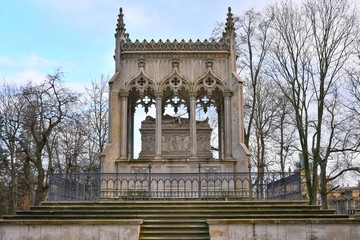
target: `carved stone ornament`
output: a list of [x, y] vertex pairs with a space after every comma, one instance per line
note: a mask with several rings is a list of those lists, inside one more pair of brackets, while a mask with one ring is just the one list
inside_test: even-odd
[[[173, 117], [169, 115], [164, 115], [162, 118], [162, 134], [161, 138], [162, 144], [162, 156], [166, 159], [180, 160], [180, 159], [184, 160], [190, 157], [190, 122], [188, 118]], [[142, 136], [142, 150], [139, 155], [141, 159], [152, 159], [155, 155], [155, 127], [156, 119], [148, 115], [145, 120], [142, 122], [140, 131]], [[200, 159], [213, 159], [210, 147], [210, 141], [212, 129], [209, 124], [207, 119], [203, 121], [197, 121], [196, 125], [198, 152], [197, 157]]]
[[198, 40], [194, 42], [191, 40], [187, 42], [184, 40], [179, 41], [175, 40], [171, 42], [170, 40], [163, 41], [159, 39], [158, 43], [153, 40], [149, 41], [145, 40], [141, 41], [137, 40], [133, 42], [129, 39], [121, 41], [121, 51], [230, 51], [230, 46], [228, 42], [224, 40], [216, 41], [214, 40], [210, 41], [206, 40], [202, 41]]

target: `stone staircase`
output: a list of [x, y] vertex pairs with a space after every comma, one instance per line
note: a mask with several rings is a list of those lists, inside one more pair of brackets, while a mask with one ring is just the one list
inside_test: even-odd
[[164, 201], [152, 202], [144, 201], [132, 202], [110, 201], [105, 201], [101, 202], [43, 202], [42, 205], [32, 207], [28, 210], [22, 211], [17, 211], [15, 215], [2, 216], [4, 220], [30, 221], [43, 220], [67, 220], [71, 221], [82, 220], [108, 221], [132, 219], [144, 219], [140, 229], [140, 240], [179, 240], [183, 239], [192, 240], [210, 240], [209, 229], [207, 223], [207, 219], [297, 219], [315, 219], [319, 220], [348, 219], [349, 215], [335, 215], [333, 210], [321, 210], [319, 206], [309, 206], [307, 202], [303, 201], [218, 201], [209, 201], [205, 202], [195, 201], [188, 201], [184, 202], [176, 201]]

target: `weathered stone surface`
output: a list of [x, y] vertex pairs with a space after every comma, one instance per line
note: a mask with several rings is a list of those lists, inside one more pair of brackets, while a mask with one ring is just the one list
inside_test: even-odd
[[[51, 226], [53, 225], [49, 225], [45, 227], [47, 228], [42, 229], [41, 234], [41, 240], [50, 240], [61, 239], [62, 231], [62, 227], [61, 225], [57, 225]], [[92, 240], [92, 238], [88, 238], [86, 239]], [[40, 227], [42, 226], [37, 226]]]
[[277, 220], [237, 220], [208, 220], [210, 236], [211, 236], [211, 240], [221, 240], [225, 239], [230, 240], [287, 240], [291, 239], [298, 240], [349, 240], [359, 239], [360, 233], [360, 221], [354, 220], [314, 220], [310, 219], [306, 220], [299, 219]]
[[119, 240], [137, 239], [139, 238], [140, 227], [138, 226], [130, 226], [132, 227], [123, 228], [119, 228]]
[[[119, 230], [117, 226], [99, 226], [99, 240], [104, 240], [119, 239]], [[130, 237], [131, 239], [131, 236]]]
[[229, 239], [229, 226], [227, 225], [223, 224], [221, 225], [217, 225], [211, 226], [210, 237], [211, 240], [225, 240]]
[[98, 239], [99, 234], [99, 230], [98, 226], [94, 225], [83, 225], [79, 226], [79, 239], [82, 240], [94, 240]]
[[308, 232], [307, 237], [310, 239], [322, 240], [326, 240], [326, 239], [325, 235], [327, 226], [324, 224], [313, 224], [308, 226]]
[[[80, 239], [80, 226], [74, 225], [63, 225], [61, 231], [62, 229], [61, 239], [64, 240]], [[44, 230], [46, 230], [45, 228]]]
[[[251, 226], [243, 225], [235, 225], [231, 224], [230, 226], [229, 224], [229, 238], [227, 239], [233, 239], [244, 240], [249, 239], [250, 235], [251, 237], [252, 231]], [[210, 233], [211, 235], [211, 230]]]
[[[303, 224], [287, 224], [284, 226], [286, 229], [286, 235], [287, 239], [307, 239], [307, 226]], [[280, 225], [279, 227], [281, 227]]]
[[0, 239], [3, 240], [111, 240], [115, 239], [120, 240], [138, 240], [139, 237], [140, 225], [142, 221], [137, 221], [133, 222], [129, 221], [124, 222], [124, 225], [114, 224], [115, 223], [110, 221], [106, 224], [106, 220], [103, 225], [98, 223], [92, 225], [90, 220], [88, 225], [85, 221], [72, 221], [71, 225], [60, 221], [56, 221], [51, 224], [42, 223], [44, 224], [25, 224], [20, 222], [12, 224], [10, 223], [4, 224], [0, 223]]
[[3, 240], [19, 240], [20, 238], [20, 230], [21, 226], [19, 225], [13, 225], [15, 226], [9, 225], [5, 225], [1, 226], [0, 224], [0, 239]]
[[278, 239], [278, 234], [277, 229], [278, 231], [278, 225], [264, 224], [258, 224], [260, 225], [255, 225], [256, 229], [255, 227], [256, 238], [255, 239], [261, 240], [274, 239]]
[[21, 226], [20, 229], [20, 239], [23, 240], [40, 240], [41, 238], [41, 226], [32, 225], [30, 226]]
[[348, 234], [349, 239], [358, 239], [360, 235], [360, 228], [358, 224], [349, 224], [348, 226], [347, 224], [348, 230], [349, 236]]

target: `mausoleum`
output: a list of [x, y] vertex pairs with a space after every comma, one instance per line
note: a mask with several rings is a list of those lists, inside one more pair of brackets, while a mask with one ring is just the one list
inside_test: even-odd
[[[243, 99], [243, 83], [237, 73], [236, 64], [235, 32], [232, 14], [229, 10], [223, 35], [219, 40], [188, 41], [182, 40], [153, 40], [133, 41], [126, 31], [122, 9], [120, 9], [115, 36], [115, 73], [109, 82], [110, 94], [110, 127], [109, 144], [103, 153], [102, 172], [107, 173], [132, 172], [146, 172], [149, 164], [153, 166], [153, 172], [196, 172], [200, 163], [204, 172], [244, 172], [248, 171], [250, 153], [244, 144]], [[197, 119], [197, 112], [199, 108], [206, 113], [209, 108], [215, 109], [217, 124], [215, 128], [210, 126], [208, 119]], [[141, 119], [141, 127], [136, 129], [134, 124], [137, 107], [143, 108], [147, 114], [151, 107], [155, 107], [156, 111], [155, 116], [147, 116]], [[217, 158], [213, 155], [214, 148], [211, 144], [212, 138], [216, 138], [216, 146]], [[134, 146], [141, 144], [141, 152], [135, 157]], [[173, 115], [165, 114], [165, 109], [169, 105], [173, 111]], [[180, 108], [185, 109], [186, 117], [177, 114]], [[141, 134], [141, 139], [135, 139], [135, 135], [139, 130]]]

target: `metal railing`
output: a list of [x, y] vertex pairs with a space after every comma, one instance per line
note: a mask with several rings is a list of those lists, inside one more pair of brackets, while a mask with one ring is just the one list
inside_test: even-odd
[[197, 173], [152, 173], [150, 165], [148, 172], [142, 173], [104, 173], [96, 174], [92, 173], [66, 174], [51, 174], [49, 178], [49, 184], [48, 201], [94, 201], [117, 200], [127, 201], [142, 200], [150, 201], [169, 200], [177, 200], [181, 201], [192, 200], [278, 200], [282, 199], [293, 200], [301, 200], [301, 180], [300, 173], [296, 172], [288, 173], [271, 172], [261, 173], [241, 173], [237, 172], [229, 173], [215, 173], [201, 172], [201, 166]]

